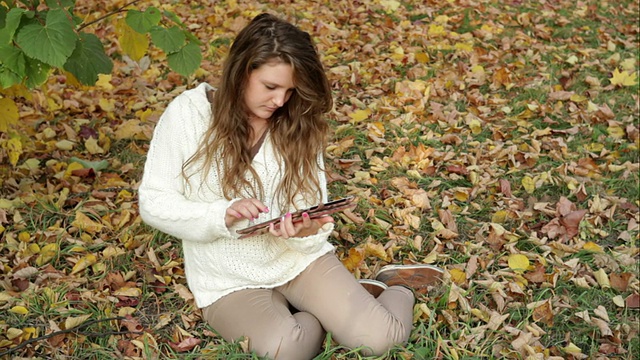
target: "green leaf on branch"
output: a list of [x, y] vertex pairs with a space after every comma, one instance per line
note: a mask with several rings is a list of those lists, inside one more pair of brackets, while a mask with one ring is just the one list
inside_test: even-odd
[[164, 51], [165, 53], [170, 54], [178, 51], [185, 45], [186, 37], [182, 30], [175, 26], [168, 29], [158, 26], [152, 28], [150, 32], [153, 43]]
[[170, 68], [183, 76], [187, 76], [193, 73], [200, 65], [202, 58], [200, 47], [197, 44], [189, 43], [177, 52], [168, 54], [167, 58]]
[[0, 88], [7, 88], [15, 84], [20, 83], [25, 76], [26, 72], [26, 61], [23, 52], [19, 49], [10, 45], [0, 45]]
[[0, 89], [6, 89], [16, 84], [18, 84], [22, 82], [23, 77], [18, 76], [18, 75], [7, 68], [5, 67], [0, 67]]
[[51, 66], [36, 59], [27, 58], [25, 58], [26, 62], [26, 79], [25, 84], [28, 88], [32, 89], [40, 85], [46, 81], [49, 75], [51, 68]]
[[27, 56], [41, 61], [55, 67], [62, 67], [75, 48], [77, 37], [68, 12], [64, 10], [52, 10], [47, 13], [45, 25], [37, 24], [30, 24], [21, 29], [17, 34], [16, 40], [19, 45]]
[[161, 12], [157, 8], [153, 7], [149, 7], [143, 12], [136, 10], [130, 10], [127, 12], [126, 21], [129, 26], [137, 32], [143, 34], [149, 32], [153, 27], [158, 25], [160, 21], [162, 16]]
[[25, 75], [26, 67], [25, 62], [25, 58], [23, 53], [20, 49], [10, 45], [0, 45], [0, 63], [6, 66], [18, 75], [22, 77]]
[[15, 33], [20, 24], [21, 19], [26, 10], [19, 8], [12, 8], [6, 15], [4, 27], [0, 28], [0, 44], [9, 44], [13, 41]]
[[94, 85], [98, 79], [98, 74], [110, 74], [113, 68], [113, 63], [110, 58], [106, 55], [103, 45], [97, 36], [93, 34], [82, 33], [74, 51], [63, 68], [71, 73], [82, 83], [86, 85]]

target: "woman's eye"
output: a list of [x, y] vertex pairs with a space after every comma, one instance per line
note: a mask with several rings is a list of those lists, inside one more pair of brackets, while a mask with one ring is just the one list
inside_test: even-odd
[[274, 90], [276, 88], [273, 86], [265, 85], [266, 88], [270, 90]]

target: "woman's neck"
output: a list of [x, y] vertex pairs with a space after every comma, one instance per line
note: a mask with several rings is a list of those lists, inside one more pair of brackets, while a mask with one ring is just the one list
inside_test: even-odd
[[249, 124], [252, 130], [250, 136], [250, 143], [252, 147], [259, 141], [263, 134], [267, 131], [269, 124], [269, 120], [255, 117], [249, 117]]

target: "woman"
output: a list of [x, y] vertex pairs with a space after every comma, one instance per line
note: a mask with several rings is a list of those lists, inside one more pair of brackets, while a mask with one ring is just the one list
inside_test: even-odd
[[[271, 15], [261, 14], [239, 33], [224, 64], [222, 77], [217, 91], [205, 83], [185, 92], [171, 102], [156, 126], [139, 192], [140, 213], [145, 223], [182, 240], [187, 281], [204, 318], [221, 336], [230, 342], [245, 336], [256, 355], [279, 359], [309, 359], [319, 353], [327, 330], [339, 344], [353, 348], [362, 347], [365, 354], [382, 354], [395, 345], [405, 343], [411, 333], [414, 296], [411, 287], [428, 285], [437, 279], [442, 270], [427, 266], [385, 268], [380, 275], [387, 283], [405, 285], [388, 287], [382, 282], [370, 282], [381, 292], [377, 298], [371, 295], [340, 262], [328, 240], [334, 226], [331, 216], [311, 220], [306, 214], [301, 221], [292, 221], [291, 212], [328, 201], [322, 154], [327, 141], [328, 125], [322, 116], [333, 107], [330, 88], [317, 52], [309, 35], [290, 24]], [[280, 226], [270, 225], [268, 233], [240, 239], [235, 230], [282, 215]], [[414, 278], [402, 276], [404, 271]]]

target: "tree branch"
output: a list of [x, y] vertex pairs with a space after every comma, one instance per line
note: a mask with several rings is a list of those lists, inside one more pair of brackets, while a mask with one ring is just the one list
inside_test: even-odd
[[113, 15], [117, 14], [117, 13], [125, 11], [126, 8], [139, 2], [141, 0], [134, 0], [130, 2], [117, 9], [98, 18], [88, 23], [81, 25], [78, 29], [78, 31], [80, 31], [87, 27], [105, 19], [106, 18]]

